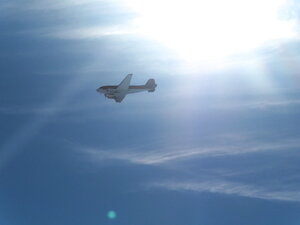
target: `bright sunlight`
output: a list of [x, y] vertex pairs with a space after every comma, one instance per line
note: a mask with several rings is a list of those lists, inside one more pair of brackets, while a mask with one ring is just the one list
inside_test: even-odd
[[292, 29], [294, 24], [291, 21], [281, 20], [279, 16], [281, 8], [285, 2], [284, 0], [251, 0], [247, 1], [237, 0], [186, 0], [182, 1], [170, 0], [153, 0], [149, 1], [135, 0], [125, 0], [128, 5], [139, 15], [134, 23], [137, 28], [139, 33], [147, 37], [158, 41], [167, 47], [176, 52], [179, 56], [188, 61], [196, 61], [216, 59], [220, 59], [233, 54], [248, 52], [264, 45], [272, 41], [276, 41], [292, 37], [293, 35]]

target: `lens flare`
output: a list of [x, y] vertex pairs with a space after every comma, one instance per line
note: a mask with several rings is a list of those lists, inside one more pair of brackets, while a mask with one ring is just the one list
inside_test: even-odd
[[111, 210], [112, 211], [108, 211], [107, 215], [108, 219], [112, 219], [110, 220], [116, 219], [117, 215], [116, 212]]

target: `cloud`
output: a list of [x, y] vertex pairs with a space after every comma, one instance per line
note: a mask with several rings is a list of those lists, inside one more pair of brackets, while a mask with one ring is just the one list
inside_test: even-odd
[[[215, 144], [210, 146], [194, 147], [173, 146], [161, 147], [156, 142], [155, 146], [144, 146], [132, 148], [117, 149], [79, 148], [81, 154], [82, 154], [97, 165], [117, 164], [121, 161], [139, 165], [149, 165], [154, 166], [169, 176], [165, 181], [160, 174], [155, 175], [148, 180], [144, 180], [142, 186], [149, 188], [160, 188], [177, 191], [207, 192], [215, 194], [234, 195], [244, 197], [268, 200], [291, 201], [300, 202], [300, 194], [298, 182], [299, 178], [292, 162], [288, 165], [281, 164], [292, 154], [296, 156], [300, 143], [300, 138], [275, 138], [262, 133], [250, 134], [237, 134], [217, 135], [213, 136]], [[236, 162], [237, 158], [229, 158], [233, 156], [240, 156], [251, 153], [256, 154], [254, 158], [250, 157], [240, 157]], [[257, 157], [260, 153], [271, 152], [265, 157]], [[227, 157], [220, 161], [215, 157]], [[177, 178], [171, 181], [169, 177]], [[278, 154], [272, 154], [279, 150]], [[200, 162], [199, 159], [207, 159]], [[283, 171], [279, 174], [275, 171]], [[278, 160], [281, 162], [278, 166]], [[284, 171], [281, 170], [284, 165]]]
[[[144, 181], [143, 185], [147, 188], [161, 188], [169, 190], [180, 191], [207, 192], [216, 194], [235, 195], [243, 197], [271, 200], [288, 201], [300, 202], [300, 193], [297, 180], [300, 178], [294, 174], [295, 170], [293, 166], [286, 166], [283, 175], [275, 172], [280, 169], [276, 163], [261, 164], [253, 166], [253, 163], [247, 164], [241, 167], [237, 165], [229, 166], [225, 163], [214, 167], [202, 165], [200, 171], [198, 168], [197, 173], [188, 166], [195, 168], [195, 161], [185, 164], [179, 163], [185, 160], [198, 160], [202, 158], [211, 158], [223, 156], [230, 157], [250, 153], [255, 153], [257, 154], [269, 151], [282, 151], [282, 154], [286, 155], [288, 150], [297, 150], [300, 143], [300, 139], [286, 139], [276, 140], [273, 138], [263, 141], [257, 141], [257, 137], [238, 134], [227, 135], [227, 139], [236, 144], [223, 144], [227, 141], [221, 141], [221, 136], [214, 137], [219, 143], [209, 147], [184, 147], [175, 147], [169, 146], [165, 148], [158, 147], [154, 150], [146, 150], [142, 148], [126, 149], [114, 149], [80, 148], [81, 154], [85, 154], [92, 161], [99, 164], [116, 163], [109, 160], [119, 160], [135, 164], [156, 166], [162, 170], [167, 169], [171, 177], [178, 177], [174, 180], [163, 180], [160, 175], [153, 177], [154, 181]], [[269, 157], [262, 160], [273, 160], [271, 153]], [[267, 173], [269, 178], [263, 178]], [[253, 180], [254, 175], [256, 177], [254, 182]], [[180, 181], [180, 177], [185, 179]]]
[[26, 3], [17, 1], [11, 2], [5, 1], [2, 3], [0, 3], [0, 8], [9, 8], [11, 9], [24, 11], [31, 10], [54, 10], [67, 8], [72, 7], [81, 7], [86, 5], [90, 5], [94, 3], [98, 3], [99, 4], [107, 2], [107, 0], [66, 0], [62, 1], [56, 0], [45, 0], [41, 1], [35, 0], [28, 0], [30, 1], [26, 1]]
[[148, 184], [148, 187], [162, 188], [170, 190], [181, 191], [185, 191], [206, 192], [231, 195], [236, 195], [244, 197], [255, 198], [269, 200], [274, 200], [291, 201], [300, 202], [300, 191], [289, 190], [289, 187], [285, 187], [284, 185], [279, 188], [274, 187], [270, 188], [254, 186], [255, 185], [249, 185], [236, 182], [220, 181], [212, 181], [196, 182], [192, 181], [182, 182], [177, 182], [172, 181], [168, 182], [159, 182]]
[[131, 34], [135, 33], [134, 29], [132, 29], [128, 27], [123, 26], [123, 27], [119, 26], [115, 25], [117, 26], [95, 26], [91, 27], [73, 28], [68, 28], [66, 27], [53, 30], [52, 31], [46, 30], [45, 31], [41, 30], [39, 32], [41, 36], [60, 39], [76, 40], [77, 39], [91, 39], [100, 38], [106, 36], [111, 36], [124, 35]]
[[26, 107], [27, 108], [21, 107], [0, 107], [0, 114], [18, 115], [21, 114], [50, 114], [54, 113], [58, 111], [60, 111], [61, 110], [55, 107], [34, 107], [30, 108]]
[[292, 100], [283, 100], [263, 101], [247, 104], [250, 108], [258, 108], [262, 109], [272, 107], [285, 107], [298, 105], [300, 104], [300, 100], [298, 99], [294, 99]]
[[111, 150], [105, 150], [94, 148], [82, 148], [80, 151], [85, 154], [92, 159], [101, 161], [109, 159], [114, 160], [121, 160], [126, 161], [131, 163], [149, 165], [156, 165], [170, 163], [179, 161], [184, 160], [190, 160], [204, 158], [226, 156], [232, 156], [241, 154], [252, 153], [256, 153], [268, 151], [274, 151], [290, 149], [297, 148], [300, 144], [300, 140], [296, 139], [291, 140], [287, 140], [279, 142], [273, 141], [269, 143], [263, 143], [255, 142], [253, 143], [245, 141], [244, 143], [238, 143], [235, 145], [223, 145], [207, 147], [177, 147], [159, 148], [158, 146], [156, 150], [145, 151], [140, 149], [127, 150], [129, 149]]
[[87, 103], [75, 104], [61, 105], [55, 106], [53, 105], [49, 106], [48, 104], [31, 106], [23, 106], [25, 107], [17, 106], [4, 106], [0, 107], [0, 114], [13, 115], [24, 115], [28, 114], [39, 115], [43, 116], [44, 115], [50, 115], [62, 113], [73, 113], [71, 114], [82, 113], [83, 111], [87, 112], [91, 110], [97, 109], [103, 105], [104, 104], [102, 104], [98, 102], [96, 103]]
[[285, 19], [289, 20], [290, 19], [298, 19], [299, 22], [300, 16], [300, 4], [298, 0], [286, 0], [284, 6], [281, 11], [281, 16]]
[[247, 100], [236, 102], [228, 102], [214, 103], [216, 104], [210, 103], [212, 104], [208, 106], [212, 109], [233, 110], [244, 110], [242, 109], [249, 110], [268, 110], [276, 108], [277, 109], [282, 109], [286, 111], [290, 111], [291, 107], [299, 106], [300, 102], [300, 99], [282, 99], [278, 98], [280, 99], [260, 100]]

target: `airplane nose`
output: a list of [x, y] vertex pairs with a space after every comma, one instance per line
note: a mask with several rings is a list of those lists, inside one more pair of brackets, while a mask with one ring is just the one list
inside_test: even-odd
[[101, 87], [99, 87], [96, 91], [100, 93], [103, 93], [104, 91], [105, 90]]

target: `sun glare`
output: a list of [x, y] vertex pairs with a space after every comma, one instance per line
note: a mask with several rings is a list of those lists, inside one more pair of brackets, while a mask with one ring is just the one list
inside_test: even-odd
[[149, 1], [135, 0], [125, 0], [128, 5], [139, 15], [134, 22], [139, 33], [147, 37], [158, 41], [167, 47], [175, 51], [181, 57], [189, 61], [193, 61], [217, 59], [223, 58], [229, 55], [250, 51], [272, 40], [278, 40], [291, 37], [293, 24], [289, 21], [280, 20], [278, 14], [281, 7], [285, 2], [284, 0], [251, 0], [247, 1], [237, 0], [186, 0], [182, 1], [170, 0], [153, 0]]

